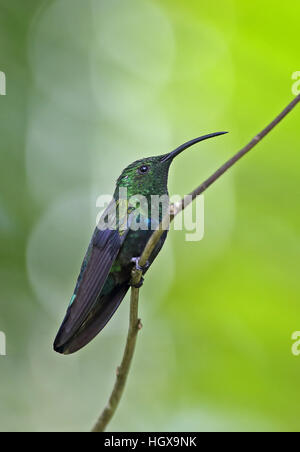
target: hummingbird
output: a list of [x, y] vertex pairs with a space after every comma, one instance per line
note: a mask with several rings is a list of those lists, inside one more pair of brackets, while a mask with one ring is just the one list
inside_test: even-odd
[[[228, 132], [217, 132], [193, 139], [183, 144], [167, 154], [137, 160], [125, 168], [118, 179], [112, 200], [100, 218], [99, 223], [103, 222], [107, 227], [96, 227], [84, 258], [73, 295], [69, 304], [65, 317], [54, 341], [54, 350], [59, 353], [67, 355], [76, 352], [86, 345], [104, 328], [115, 312], [124, 298], [131, 285], [131, 273], [134, 265], [138, 268], [138, 260], [154, 230], [158, 227], [162, 219], [161, 207], [156, 218], [152, 218], [150, 209], [142, 211], [128, 201], [138, 195], [142, 195], [151, 205], [151, 195], [166, 195], [168, 200], [168, 175], [170, 166], [175, 157], [194, 144], [226, 133]], [[168, 231], [166, 230], [162, 235], [151, 255], [147, 264], [142, 270], [144, 275], [160, 251], [165, 241]], [[120, 189], [126, 189], [127, 199], [120, 198]], [[133, 223], [143, 224], [141, 228], [131, 227]]]

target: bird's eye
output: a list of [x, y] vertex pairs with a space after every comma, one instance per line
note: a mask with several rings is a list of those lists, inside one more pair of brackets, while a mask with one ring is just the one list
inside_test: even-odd
[[149, 168], [147, 165], [142, 165], [138, 170], [140, 174], [144, 174], [148, 172]]

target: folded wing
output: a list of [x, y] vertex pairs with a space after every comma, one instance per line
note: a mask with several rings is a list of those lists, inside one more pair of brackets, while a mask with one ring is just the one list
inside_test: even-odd
[[[126, 219], [126, 229], [123, 228], [124, 222], [118, 221], [118, 225], [115, 225], [115, 229], [108, 229], [100, 230], [96, 228], [81, 268], [76, 287], [64, 320], [58, 333], [54, 343], [54, 349], [58, 351], [65, 344], [77, 333], [95, 307], [96, 303], [114, 262], [127, 235], [132, 213]], [[104, 216], [109, 218], [108, 226], [111, 227], [116, 218], [116, 206], [113, 201], [104, 213], [100, 221], [100, 223]]]

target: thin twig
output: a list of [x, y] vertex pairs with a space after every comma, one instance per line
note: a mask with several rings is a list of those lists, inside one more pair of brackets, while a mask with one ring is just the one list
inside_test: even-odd
[[103, 432], [111, 419], [118, 405], [121, 398], [129, 371], [136, 344], [137, 335], [142, 326], [140, 319], [138, 319], [138, 311], [139, 289], [132, 287], [131, 291], [130, 312], [129, 331], [121, 365], [117, 369], [116, 373], [117, 373], [115, 384], [107, 405], [104, 409], [93, 429], [92, 432]]
[[[243, 148], [222, 166], [190, 194], [189, 198], [184, 198], [181, 202], [171, 206], [170, 211], [163, 219], [161, 223], [151, 236], [140, 258], [139, 263], [140, 267], [144, 267], [149, 259], [163, 232], [169, 228], [170, 223], [178, 213], [185, 209], [195, 198], [201, 194], [235, 164], [239, 160], [252, 149], [282, 121], [294, 108], [300, 101], [300, 95], [298, 95], [268, 126], [257, 135]], [[138, 311], [139, 289], [132, 287], [131, 289], [130, 320], [126, 346], [121, 364], [117, 371], [116, 381], [108, 403], [92, 431], [95, 432], [103, 432], [114, 414], [117, 408], [123, 392], [130, 367], [135, 348], [138, 331], [141, 327], [141, 322], [138, 318]], [[140, 282], [142, 275], [142, 271], [134, 269], [132, 273], [132, 284], [136, 285]]]

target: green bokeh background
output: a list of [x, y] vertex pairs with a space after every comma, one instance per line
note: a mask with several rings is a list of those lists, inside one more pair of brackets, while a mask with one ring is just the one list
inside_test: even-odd
[[[0, 96], [1, 167], [0, 190], [1, 272], [0, 328], [7, 336], [7, 357], [0, 357], [0, 431], [74, 431], [89, 430], [106, 401], [122, 354], [128, 320], [128, 297], [106, 329], [85, 350], [66, 358], [52, 352], [52, 342], [65, 311], [97, 215], [96, 197], [111, 192], [122, 168], [137, 158], [166, 152], [188, 139], [211, 131], [230, 130], [230, 134], [190, 150], [170, 168], [170, 192], [183, 194], [190, 191], [269, 122], [291, 99], [292, 73], [299, 70], [299, 1], [272, 2], [267, 0], [190, 1], [110, 0], [0, 0], [0, 70], [7, 74], [7, 96]], [[124, 398], [110, 426], [110, 430], [149, 431], [261, 431], [299, 431], [300, 359], [291, 354], [291, 334], [300, 328], [300, 253], [299, 180], [300, 170], [299, 137], [300, 110], [295, 110], [261, 145], [205, 194], [205, 238], [199, 242], [185, 242], [185, 232], [172, 231], [163, 251], [149, 273], [141, 294], [140, 313], [144, 324]]]

